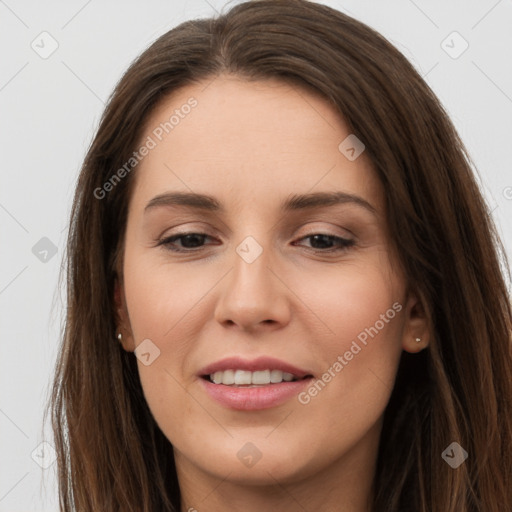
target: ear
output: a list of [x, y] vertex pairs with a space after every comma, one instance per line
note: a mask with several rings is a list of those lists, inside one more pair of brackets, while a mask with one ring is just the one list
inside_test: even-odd
[[121, 333], [121, 339], [119, 340], [125, 350], [132, 353], [135, 349], [135, 346], [127, 309], [123, 283], [118, 277], [115, 278], [114, 291], [115, 317], [116, 329], [116, 337]]
[[424, 302], [418, 293], [408, 291], [405, 309], [405, 314], [404, 327], [402, 339], [402, 349], [411, 353], [416, 353], [426, 348], [430, 341], [430, 335], [429, 320], [424, 306]]

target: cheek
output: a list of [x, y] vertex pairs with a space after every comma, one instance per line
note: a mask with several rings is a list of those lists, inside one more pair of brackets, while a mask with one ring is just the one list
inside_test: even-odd
[[194, 309], [200, 308], [200, 300], [215, 283], [215, 275], [203, 275], [198, 279], [198, 271], [190, 265], [187, 269], [175, 266], [167, 265], [158, 259], [135, 255], [126, 257], [125, 266], [125, 291], [131, 326], [135, 339], [136, 344], [146, 338], [154, 339], [156, 343], [171, 339], [177, 342], [173, 349], [181, 352], [180, 342], [181, 338], [173, 335], [176, 331], [189, 332], [192, 336], [195, 324], [193, 320], [195, 313]]
[[150, 354], [148, 360], [141, 356], [137, 361], [143, 391], [149, 407], [162, 430], [167, 431], [164, 425], [170, 422], [173, 414], [183, 414], [192, 405], [185, 390], [188, 384], [184, 379], [186, 356], [193, 347], [193, 339], [197, 339], [199, 322], [195, 321], [195, 309], [205, 292], [204, 287], [208, 286], [207, 279], [197, 280], [183, 272], [178, 272], [161, 264], [157, 265], [137, 255], [127, 255], [125, 262], [124, 284], [131, 329], [135, 346], [144, 343], [147, 348], [143, 351]]
[[324, 326], [321, 346], [324, 351], [334, 355], [350, 349], [351, 341], [357, 341], [361, 346], [369, 349], [371, 339], [379, 340], [367, 352], [381, 351], [393, 345], [400, 347], [400, 337], [403, 325], [402, 311], [403, 306], [400, 302], [403, 296], [398, 280], [386, 272], [387, 268], [380, 265], [347, 265], [338, 271], [323, 275], [316, 275], [314, 281], [304, 282], [302, 290], [296, 290], [315, 313]]
[[[326, 408], [330, 411], [332, 422], [342, 429], [348, 428], [353, 432], [366, 428], [378, 419], [387, 405], [393, 386], [402, 350], [401, 341], [404, 320], [401, 290], [398, 281], [390, 278], [381, 266], [368, 265], [363, 269], [352, 267], [315, 281], [315, 294], [310, 291], [307, 303], [326, 327], [322, 329], [323, 336], [316, 338], [315, 352], [323, 363], [320, 378], [299, 397], [299, 401], [310, 411], [312, 417], [321, 417]], [[347, 420], [348, 412], [351, 420]]]

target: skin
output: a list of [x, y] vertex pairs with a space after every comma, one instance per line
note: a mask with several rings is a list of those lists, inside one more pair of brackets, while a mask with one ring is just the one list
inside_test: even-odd
[[[139, 372], [146, 399], [158, 425], [174, 447], [182, 498], [182, 511], [341, 510], [348, 512], [368, 511], [383, 415], [390, 396], [402, 350], [416, 352], [428, 346], [427, 322], [420, 301], [407, 285], [391, 249], [384, 205], [384, 191], [365, 153], [350, 162], [337, 147], [351, 133], [341, 118], [320, 95], [274, 80], [249, 82], [232, 75], [222, 75], [213, 80], [184, 87], [161, 102], [146, 123], [141, 142], [193, 95], [199, 104], [137, 165], [133, 194], [130, 200], [122, 266], [115, 291], [124, 349], [131, 351], [148, 337], [161, 353], [148, 367], [138, 360]], [[204, 392], [197, 373], [205, 365], [236, 354], [249, 360], [265, 354], [281, 359], [321, 377], [364, 329], [374, 325], [397, 302], [403, 307], [307, 405], [295, 398], [280, 406], [258, 411], [234, 411], [214, 401]], [[281, 214], [279, 206], [290, 194], [335, 190], [357, 195], [375, 207], [375, 214], [353, 203]], [[211, 213], [183, 206], [144, 208], [153, 197], [171, 190], [212, 194], [226, 209], [225, 213]], [[157, 242], [181, 231], [209, 234], [198, 246], [179, 238], [173, 247], [190, 248], [191, 254], [174, 253]], [[249, 265], [235, 249], [249, 235], [264, 249], [260, 256]], [[324, 251], [340, 246], [335, 242], [321, 244], [306, 236], [321, 233], [352, 239], [356, 244], [333, 253]], [[252, 442], [263, 456], [253, 467], [246, 467], [236, 455], [247, 442]]]

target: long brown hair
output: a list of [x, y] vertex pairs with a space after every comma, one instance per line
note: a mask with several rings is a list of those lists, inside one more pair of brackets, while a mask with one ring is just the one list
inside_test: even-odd
[[[391, 512], [501, 512], [512, 509], [512, 312], [503, 274], [509, 268], [488, 208], [477, 186], [470, 158], [437, 98], [403, 55], [373, 29], [331, 8], [303, 0], [257, 0], [239, 4], [216, 18], [185, 22], [163, 35], [133, 62], [114, 90], [85, 159], [76, 188], [69, 229], [67, 252], [67, 316], [49, 405], [57, 450], [61, 510], [66, 512], [151, 511], [179, 511], [180, 495], [171, 445], [154, 421], [143, 396], [134, 354], [125, 352], [115, 338], [114, 281], [122, 248], [135, 167], [102, 198], [96, 193], [131, 157], [149, 114], [167, 94], [190, 83], [210, 80], [221, 73], [231, 73], [248, 80], [278, 78], [296, 86], [315, 90], [326, 98], [364, 145], [385, 190], [391, 239], [410, 286], [419, 292], [430, 321], [432, 336], [428, 349], [416, 355], [404, 353], [384, 420], [374, 485], [373, 510]], [[468, 452], [467, 461], [453, 470], [440, 455], [454, 440]]]

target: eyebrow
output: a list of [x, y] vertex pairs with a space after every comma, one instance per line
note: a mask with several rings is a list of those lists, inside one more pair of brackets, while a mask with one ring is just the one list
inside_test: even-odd
[[[367, 210], [372, 214], [377, 215], [377, 211], [369, 202], [357, 195], [339, 191], [334, 191], [330, 192], [318, 192], [306, 194], [294, 194], [290, 196], [281, 204], [281, 213], [303, 210], [326, 207], [342, 204], [352, 204], [363, 208]], [[145, 208], [145, 213], [150, 210], [157, 207], [163, 207], [182, 206], [191, 208], [219, 213], [225, 213], [225, 209], [221, 203], [215, 198], [209, 195], [190, 192], [168, 192], [154, 197], [147, 204]]]

